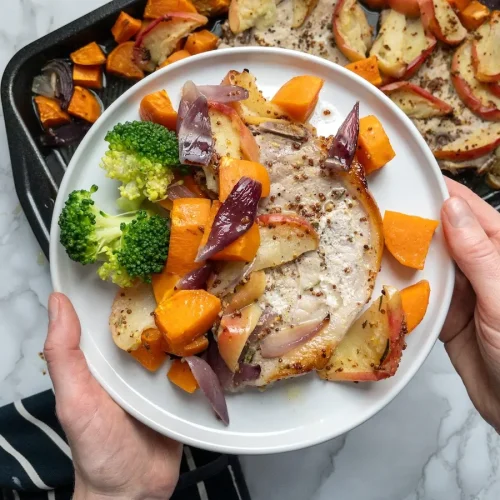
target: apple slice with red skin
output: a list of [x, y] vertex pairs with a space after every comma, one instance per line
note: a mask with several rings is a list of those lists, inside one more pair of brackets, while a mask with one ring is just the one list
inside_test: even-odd
[[464, 161], [476, 159], [486, 155], [490, 153], [500, 145], [500, 124], [491, 124], [485, 128], [475, 129], [443, 147], [439, 150], [433, 152], [435, 157], [440, 160]]
[[500, 83], [496, 82], [492, 83], [491, 82], [488, 86], [490, 92], [497, 97], [499, 97], [500, 99]]
[[356, 0], [339, 0], [334, 8], [332, 24], [335, 42], [340, 51], [352, 62], [358, 61], [366, 58], [369, 50], [372, 44], [372, 30], [367, 20], [365, 13]]
[[453, 112], [453, 108], [448, 104], [430, 93], [424, 89], [410, 82], [396, 82], [380, 88], [380, 90], [390, 97], [393, 102], [411, 118], [421, 119], [447, 115]]
[[[208, 102], [209, 112], [215, 143], [215, 150], [221, 156], [229, 156], [259, 162], [260, 158], [260, 149], [253, 135], [240, 117], [236, 110], [228, 105], [212, 101]], [[220, 115], [227, 119], [220, 119]], [[241, 156], [239, 155], [237, 150], [241, 151]]]
[[266, 276], [264, 271], [257, 271], [250, 274], [247, 281], [237, 287], [234, 294], [228, 298], [228, 305], [224, 309], [224, 314], [230, 314], [237, 310], [244, 308], [255, 301], [265, 293], [266, 283]]
[[489, 22], [482, 25], [477, 31], [472, 43], [472, 57], [476, 80], [487, 83], [500, 81], [500, 11], [493, 11]]
[[388, 0], [388, 4], [390, 8], [398, 12], [403, 14], [408, 17], [419, 17], [420, 13], [419, 0]]
[[255, 221], [259, 224], [261, 243], [251, 270], [256, 271], [277, 266], [294, 260], [304, 253], [318, 249], [319, 243], [319, 237], [311, 224], [305, 219], [297, 215], [279, 214], [265, 214], [257, 217]]
[[354, 323], [336, 349], [327, 364], [324, 370], [319, 372], [319, 376], [324, 379], [334, 381], [377, 381], [393, 376], [397, 371], [405, 344], [405, 336], [407, 331], [405, 317], [400, 292], [392, 287], [384, 286], [382, 294]]
[[460, 20], [453, 9], [450, 5], [447, 0], [419, 0], [420, 4], [421, 18], [425, 28], [433, 33], [435, 37], [444, 43], [451, 45], [456, 45], [462, 42], [467, 35], [467, 29], [461, 24]]
[[406, 70], [403, 76], [405, 80], [412, 78], [435, 49], [437, 42], [436, 38], [429, 32], [426, 33], [423, 25], [420, 19], [406, 19], [405, 42], [405, 46], [403, 50], [403, 56], [407, 65]]
[[207, 17], [195, 13], [179, 12], [171, 12], [153, 21], [144, 29], [137, 36], [134, 47], [134, 61], [142, 70], [152, 72], [155, 68], [166, 60], [168, 56], [173, 53], [179, 41], [197, 28], [206, 24], [208, 21]]
[[394, 10], [384, 11], [381, 28], [369, 54], [376, 55], [378, 59], [380, 69], [384, 74], [396, 79], [410, 79], [415, 74], [435, 48], [437, 41], [431, 34], [425, 32], [421, 19], [409, 19]]
[[221, 356], [230, 370], [235, 373], [239, 365], [239, 359], [249, 337], [257, 325], [262, 313], [262, 309], [255, 303], [247, 306], [239, 311], [229, 314], [223, 316], [219, 327], [217, 339], [219, 351]]
[[469, 109], [477, 115], [485, 120], [494, 121], [500, 121], [500, 98], [491, 93], [489, 85], [479, 82], [475, 77], [472, 62], [472, 45], [471, 41], [467, 41], [456, 50], [452, 60], [451, 69], [451, 80], [457, 93], [460, 98]]

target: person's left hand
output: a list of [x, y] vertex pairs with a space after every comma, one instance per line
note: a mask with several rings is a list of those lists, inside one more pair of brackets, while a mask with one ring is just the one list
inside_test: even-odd
[[54, 292], [49, 299], [49, 330], [44, 349], [50, 375], [54, 385], [57, 415], [66, 434], [72, 451], [75, 470], [75, 498], [106, 497], [137, 499], [170, 498], [178, 479], [182, 449], [182, 445], [151, 430], [134, 419], [118, 406], [93, 377], [89, 371], [85, 357], [79, 347], [80, 337], [80, 324], [73, 306], [65, 295]]

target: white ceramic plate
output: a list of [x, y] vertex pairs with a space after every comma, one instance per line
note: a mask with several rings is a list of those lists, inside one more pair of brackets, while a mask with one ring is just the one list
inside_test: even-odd
[[[59, 241], [58, 217], [68, 194], [75, 189], [88, 188], [95, 183], [100, 188], [94, 199], [106, 211], [115, 212], [114, 200], [118, 197], [117, 184], [106, 178], [98, 163], [108, 146], [103, 137], [116, 123], [139, 119], [139, 103], [149, 93], [165, 88], [174, 104], [178, 104], [182, 84], [189, 79], [198, 84], [218, 84], [229, 70], [249, 68], [257, 77], [259, 86], [268, 98], [289, 78], [302, 74], [314, 74], [326, 80], [313, 121], [323, 135], [333, 134], [357, 100], [361, 102], [361, 116], [375, 114], [383, 123], [397, 155], [391, 163], [369, 179], [369, 184], [382, 213], [387, 209], [438, 219], [447, 191], [437, 164], [426, 144], [408, 118], [382, 93], [359, 77], [339, 66], [319, 58], [297, 52], [279, 49], [241, 48], [216, 51], [190, 58], [155, 73], [136, 85], [117, 100], [103, 115], [88, 133], [75, 154], [64, 178], [56, 201], [51, 231], [50, 261], [54, 290], [66, 293], [73, 302], [82, 322], [82, 347], [94, 375], [115, 400], [133, 416], [159, 432], [191, 445], [221, 452], [254, 454], [287, 451], [306, 447], [338, 436], [367, 420], [390, 402], [409, 381], [428, 355], [441, 329], [450, 302], [454, 279], [454, 267], [447, 253], [441, 228], [436, 231], [424, 272], [415, 272], [398, 264], [392, 257], [385, 255], [375, 291], [385, 284], [403, 287], [424, 278], [430, 281], [432, 290], [430, 304], [424, 321], [411, 335], [400, 367], [395, 377], [378, 383], [358, 384], [343, 384], [320, 381], [314, 374], [280, 383], [264, 392], [252, 391], [227, 397], [231, 424], [225, 428], [216, 418], [201, 394], [188, 395], [172, 386], [165, 377], [165, 368], [151, 375], [128, 355], [115, 347], [108, 329], [108, 314], [117, 287], [99, 280], [94, 269], [71, 263]], [[324, 108], [333, 111], [330, 115], [323, 115]]]

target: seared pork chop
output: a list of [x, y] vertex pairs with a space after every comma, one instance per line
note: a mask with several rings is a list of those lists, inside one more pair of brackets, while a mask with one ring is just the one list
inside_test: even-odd
[[[261, 130], [256, 131], [256, 138], [261, 150], [261, 163], [267, 166], [271, 179], [271, 195], [261, 201], [258, 212], [260, 216], [271, 214], [303, 218], [311, 224], [319, 237], [318, 249], [304, 253], [293, 261], [265, 269], [266, 289], [257, 302], [262, 311], [271, 311], [278, 317], [273, 323], [260, 331], [259, 335], [251, 335], [240, 360], [262, 367], [257, 380], [242, 382], [240, 386], [251, 385], [262, 387], [281, 379], [300, 375], [324, 368], [334, 350], [371, 296], [380, 264], [383, 247], [380, 211], [367, 189], [362, 167], [355, 162], [349, 172], [332, 172], [323, 164], [326, 157], [326, 140], [314, 136], [306, 129], [306, 140], [302, 142]], [[322, 320], [322, 329], [311, 339], [282, 355], [275, 357], [264, 357], [261, 347], [265, 338], [306, 322], [319, 324]], [[239, 271], [238, 264], [230, 263], [223, 266], [219, 274], [222, 279], [211, 280], [217, 285], [224, 281], [224, 268]], [[232, 288], [218, 289], [216, 285], [211, 291], [223, 296], [231, 292]], [[255, 261], [261, 260], [261, 253], [268, 251], [261, 238], [261, 245]]]

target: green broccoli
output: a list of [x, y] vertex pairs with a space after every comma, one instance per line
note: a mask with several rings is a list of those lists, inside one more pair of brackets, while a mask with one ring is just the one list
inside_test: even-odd
[[163, 126], [152, 122], [135, 121], [118, 124], [106, 135], [105, 139], [109, 144], [109, 148], [101, 162], [101, 167], [106, 171], [109, 178], [115, 179], [121, 182], [120, 191], [121, 197], [127, 200], [134, 201], [138, 204], [146, 198], [152, 201], [163, 200], [166, 196], [167, 189], [174, 177], [172, 168], [180, 166], [178, 152], [178, 142], [175, 134]]
[[169, 229], [167, 220], [159, 215], [154, 215], [142, 210], [114, 216], [105, 213], [95, 206], [92, 196], [97, 190], [97, 186], [92, 186], [90, 190], [73, 191], [69, 196], [59, 218], [60, 240], [71, 259], [84, 265], [100, 261], [104, 261], [98, 271], [99, 276], [105, 280], [110, 280], [121, 287], [132, 286], [138, 279], [150, 284], [152, 274], [161, 272], [165, 264], [168, 253]]

